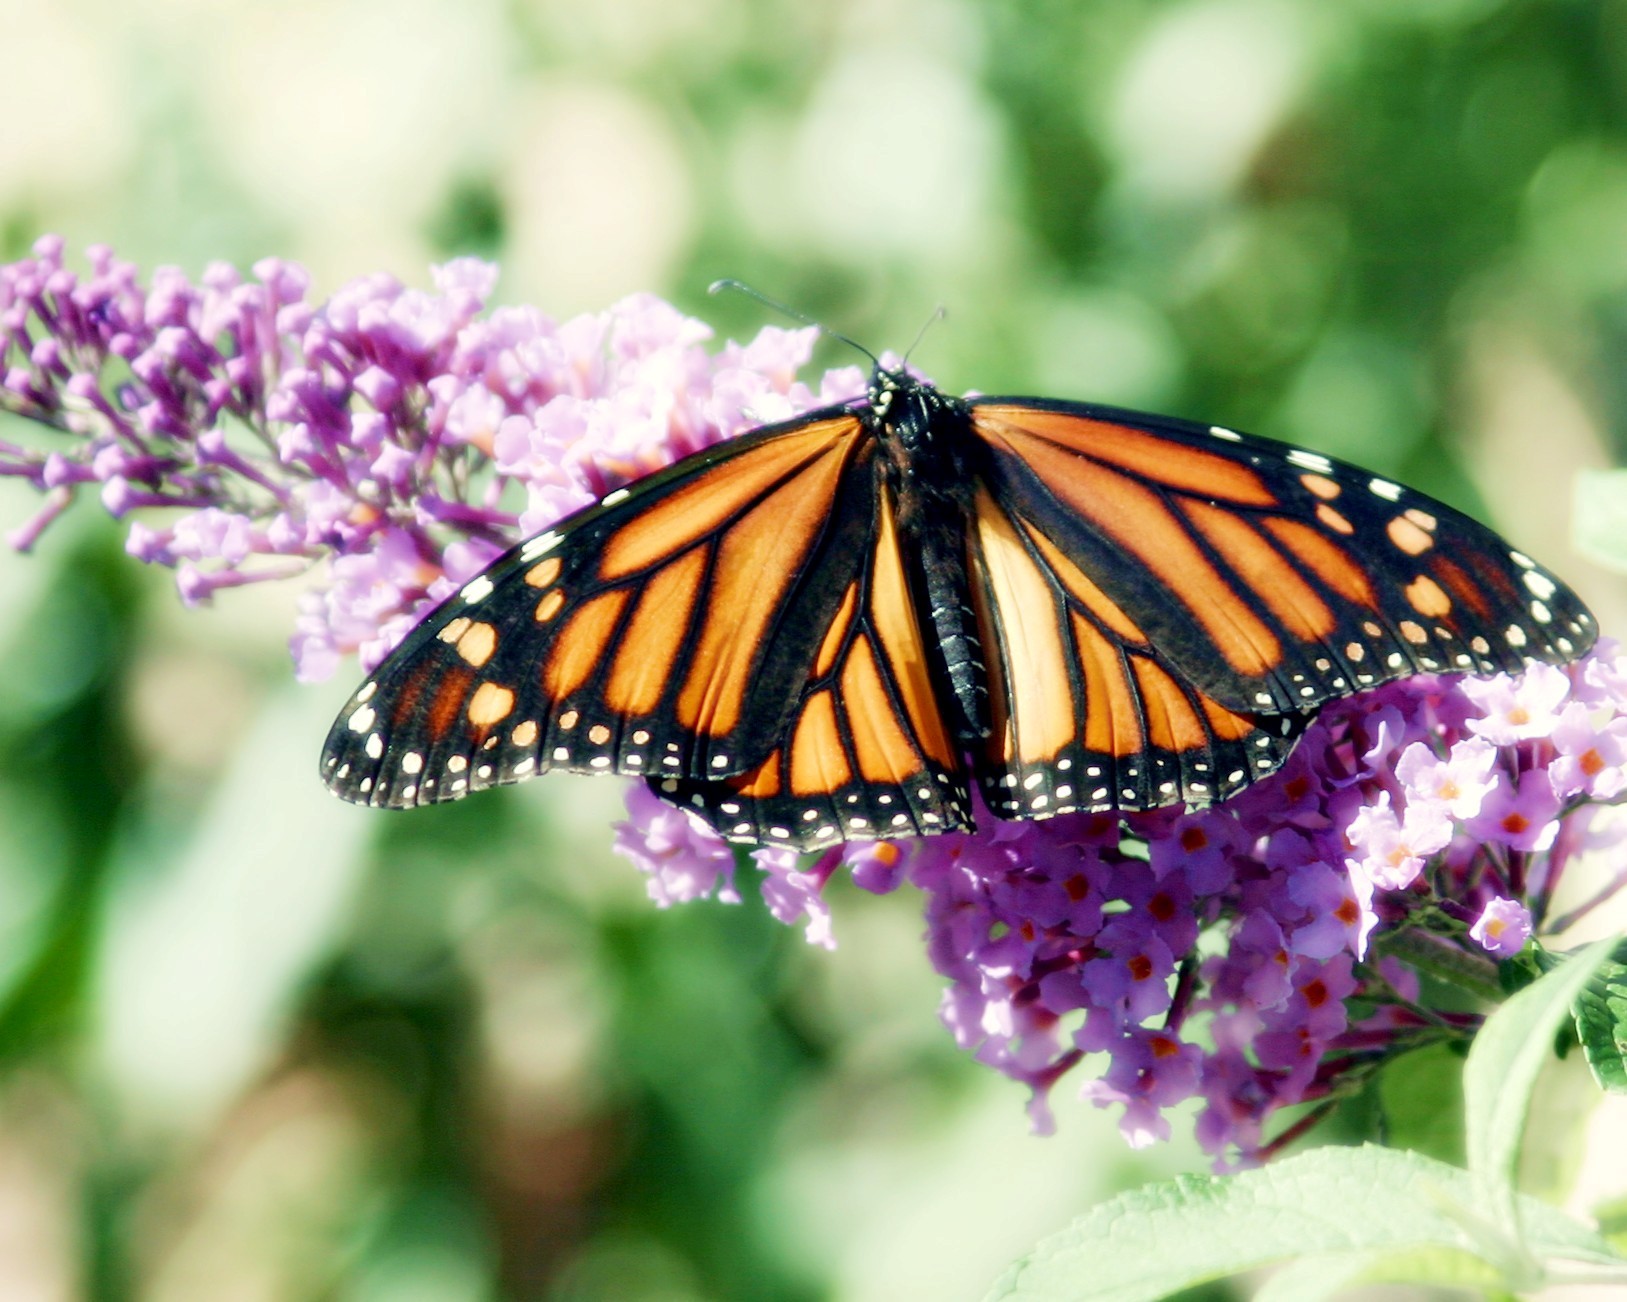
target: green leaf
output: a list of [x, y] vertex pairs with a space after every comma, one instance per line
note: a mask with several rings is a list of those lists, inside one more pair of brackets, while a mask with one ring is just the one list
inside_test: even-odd
[[1497, 966], [1500, 987], [1505, 996], [1514, 994], [1532, 984], [1543, 975], [1559, 966], [1561, 961], [1543, 947], [1540, 941], [1533, 939], [1515, 956], [1500, 961]]
[[1497, 1290], [1504, 1280], [1500, 1271], [1478, 1257], [1455, 1248], [1431, 1247], [1403, 1249], [1392, 1253], [1353, 1253], [1336, 1256], [1318, 1256], [1291, 1262], [1274, 1273], [1254, 1295], [1253, 1302], [1318, 1302], [1322, 1299], [1337, 1297], [1342, 1291], [1357, 1284], [1404, 1283], [1473, 1290], [1483, 1296]]
[[1375, 1084], [1383, 1113], [1385, 1146], [1421, 1154], [1458, 1165], [1463, 1164], [1463, 1099], [1462, 1095], [1463, 1049], [1456, 1043], [1441, 1043], [1410, 1051], [1386, 1063]]
[[[1140, 1302], [1244, 1271], [1314, 1256], [1325, 1259], [1327, 1272], [1345, 1279], [1371, 1272], [1387, 1280], [1410, 1257], [1418, 1279], [1465, 1278], [1474, 1262], [1484, 1263], [1486, 1278], [1501, 1279], [1503, 1253], [1470, 1228], [1480, 1187], [1470, 1172], [1413, 1154], [1367, 1146], [1317, 1150], [1230, 1177], [1183, 1177], [1124, 1194], [1094, 1209], [1040, 1244], [999, 1279], [986, 1298], [1035, 1302], [1087, 1297], [1094, 1302]], [[1535, 1199], [1517, 1200], [1530, 1251], [1540, 1260], [1561, 1259], [1614, 1268], [1627, 1281], [1627, 1263], [1590, 1229]]]
[[1574, 1009], [1578, 1036], [1593, 1075], [1601, 1087], [1615, 1093], [1627, 1093], [1627, 945], [1619, 945], [1599, 967], [1577, 998]]
[[1482, 1182], [1481, 1198], [1477, 1200], [1513, 1245], [1520, 1242], [1513, 1181], [1524, 1124], [1535, 1079], [1550, 1055], [1556, 1032], [1565, 1022], [1575, 1001], [1615, 943], [1605, 939], [1576, 952], [1556, 969], [1512, 997], [1488, 1019], [1475, 1038], [1464, 1071], [1467, 1158], [1470, 1171]]
[[1627, 1254], [1627, 1194], [1595, 1205], [1589, 1209], [1597, 1225], [1598, 1233], [1617, 1251]]
[[1575, 482], [1573, 500], [1574, 516], [1573, 535], [1577, 549], [1592, 560], [1618, 571], [1627, 572], [1627, 470], [1579, 470]]

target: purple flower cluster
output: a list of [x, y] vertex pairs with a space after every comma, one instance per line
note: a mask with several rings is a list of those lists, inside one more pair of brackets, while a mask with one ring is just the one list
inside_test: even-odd
[[[818, 891], [843, 866], [863, 888], [883, 894], [907, 881], [925, 893], [927, 953], [949, 983], [939, 1012], [959, 1044], [983, 1062], [1030, 1086], [1035, 1128], [1050, 1129], [1049, 1090], [1074, 1068], [1087, 1077], [1081, 1092], [1100, 1106], [1117, 1106], [1126, 1140], [1138, 1147], [1170, 1135], [1169, 1108], [1197, 1099], [1197, 1136], [1222, 1164], [1267, 1154], [1266, 1124], [1280, 1108], [1336, 1098], [1394, 1053], [1444, 1036], [1471, 1034], [1479, 1018], [1419, 1008], [1417, 966], [1459, 976], [1480, 966], [1481, 986], [1496, 989], [1492, 958], [1515, 955], [1548, 917], [1554, 892], [1572, 859], [1616, 834], [1592, 820], [1627, 785], [1627, 657], [1603, 642], [1592, 656], [1565, 671], [1540, 664], [1513, 678], [1413, 677], [1326, 707], [1284, 768], [1223, 805], [1197, 813], [1171, 809], [1127, 818], [1079, 814], [1038, 822], [1003, 822], [983, 814], [977, 833], [832, 848], [809, 868], [777, 848], [754, 852], [772, 909], [783, 922], [806, 917], [809, 938], [830, 945], [829, 913]], [[709, 828], [639, 790], [617, 842], [649, 875], [651, 895], [662, 903], [732, 886]], [[1375, 933], [1409, 961], [1374, 954]]]
[[252, 280], [217, 263], [195, 284], [174, 268], [160, 268], [144, 287], [134, 266], [101, 247], [89, 249], [87, 276], [65, 267], [61, 239], [46, 237], [26, 260], [0, 268], [0, 408], [58, 431], [32, 447], [0, 440], [0, 474], [24, 477], [45, 495], [44, 506], [9, 541], [26, 550], [83, 487], [95, 486], [114, 517], [159, 507], [130, 526], [126, 549], [141, 560], [175, 567], [182, 599], [200, 603], [221, 588], [300, 575], [324, 562], [327, 573], [304, 600], [292, 644], [299, 677], [328, 678], [351, 651], [370, 669], [423, 613], [515, 541], [633, 478], [750, 426], [864, 391], [858, 368], [831, 372], [817, 395], [796, 381], [816, 332], [765, 328], [752, 343], [706, 351], [709, 328], [649, 294], [559, 324], [532, 308], [485, 309], [498, 275], [492, 265], [464, 258], [434, 270], [432, 292], [411, 289], [384, 275], [358, 279], [317, 305], [303, 268], [271, 258], [256, 264]]
[[[1418, 968], [1479, 976], [1494, 989], [1493, 958], [1516, 954], [1535, 931], [1560, 929], [1549, 907], [1569, 863], [1610, 835], [1593, 815], [1627, 790], [1627, 660], [1605, 645], [1568, 671], [1538, 666], [1513, 679], [1410, 678], [1326, 708], [1282, 771], [1214, 810], [1008, 823], [983, 814], [977, 834], [839, 846], [811, 860], [777, 847], [753, 853], [770, 911], [820, 945], [834, 945], [825, 887], [841, 871], [875, 894], [911, 884], [925, 895], [927, 954], [948, 981], [940, 1015], [962, 1048], [1031, 1088], [1035, 1126], [1048, 1129], [1051, 1087], [1076, 1071], [1086, 1098], [1116, 1108], [1132, 1145], [1168, 1136], [1171, 1107], [1195, 1107], [1199, 1138], [1220, 1162], [1256, 1159], [1283, 1141], [1266, 1130], [1279, 1108], [1337, 1098], [1399, 1049], [1472, 1031], [1478, 1018], [1419, 1007]], [[129, 552], [176, 568], [182, 597], [194, 603], [229, 585], [313, 573], [292, 641], [299, 676], [324, 678], [353, 650], [371, 668], [430, 606], [508, 545], [632, 478], [755, 424], [863, 392], [857, 368], [828, 372], [815, 391], [797, 381], [814, 334], [766, 328], [751, 344], [707, 351], [708, 328], [647, 295], [559, 324], [530, 308], [487, 309], [496, 271], [469, 259], [438, 269], [429, 293], [372, 276], [314, 304], [301, 269], [268, 259], [248, 279], [217, 265], [197, 283], [165, 269], [143, 287], [134, 268], [95, 248], [85, 277], [64, 268], [61, 241], [44, 239], [31, 259], [0, 268], [0, 408], [48, 427], [31, 445], [0, 441], [0, 473], [24, 477], [44, 494], [43, 510], [11, 538], [26, 549], [82, 488], [95, 485], [114, 516], [130, 517]], [[709, 896], [735, 902], [736, 855], [703, 824], [633, 783], [615, 847], [645, 870], [651, 896], [662, 906]]]

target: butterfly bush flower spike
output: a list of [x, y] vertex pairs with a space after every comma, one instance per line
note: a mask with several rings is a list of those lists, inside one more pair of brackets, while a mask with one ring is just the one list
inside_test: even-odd
[[[1227, 804], [1194, 816], [1137, 815], [1128, 824], [1146, 847], [1119, 841], [1109, 819], [1072, 817], [922, 842], [911, 877], [928, 895], [929, 955], [952, 984], [943, 1015], [961, 1045], [1043, 1095], [1089, 1053], [1108, 1053], [1110, 1067], [1084, 1084], [1085, 1097], [1116, 1109], [1132, 1145], [1164, 1133], [1152, 1113], [1194, 1098], [1202, 1103], [1197, 1133], [1226, 1163], [1270, 1152], [1266, 1123], [1282, 1107], [1328, 1099], [1353, 1086], [1385, 1049], [1435, 1032], [1415, 1007], [1418, 986], [1406, 966], [1371, 954], [1372, 938], [1445, 919], [1442, 940], [1503, 958], [1518, 953], [1542, 918], [1513, 896], [1541, 883], [1541, 901], [1550, 898], [1571, 857], [1554, 846], [1578, 844], [1603, 802], [1583, 799], [1562, 806], [1553, 791], [1568, 784], [1554, 738], [1573, 703], [1585, 707], [1595, 739], [1619, 728], [1622, 696], [1597, 691], [1587, 676], [1614, 649], [1603, 644], [1597, 657], [1559, 674], [1572, 701], [1557, 700], [1545, 674], [1547, 736], [1528, 728], [1500, 748], [1486, 741], [1479, 697], [1495, 711], [1528, 689], [1521, 683], [1415, 677], [1329, 707], [1308, 732], [1291, 764]], [[1380, 1010], [1357, 1023], [1348, 1012], [1354, 997]]]
[[707, 352], [708, 327], [648, 294], [560, 323], [531, 308], [487, 308], [497, 269], [470, 258], [434, 269], [431, 290], [411, 289], [386, 276], [362, 277], [315, 303], [303, 268], [271, 258], [256, 264], [250, 278], [217, 263], [195, 284], [174, 268], [160, 268], [144, 287], [136, 268], [104, 247], [90, 248], [86, 275], [66, 268], [62, 240], [48, 236], [21, 262], [0, 267], [0, 408], [49, 428], [56, 437], [0, 442], [0, 473], [24, 479], [41, 491], [45, 504], [10, 540], [29, 548], [81, 489], [97, 493], [109, 513], [130, 521], [127, 548], [137, 559], [174, 568], [182, 598], [196, 605], [225, 587], [310, 575], [291, 645], [301, 679], [325, 679], [353, 652], [371, 667], [437, 602], [456, 590], [519, 537], [635, 478], [756, 423], [759, 411], [788, 415], [821, 399], [793, 378], [811, 352], [814, 331], [765, 329], [753, 343]]
[[[1325, 706], [1280, 769], [1211, 808], [1000, 821], [972, 794], [976, 830], [902, 841], [841, 841], [809, 857], [779, 845], [752, 854], [766, 907], [817, 945], [835, 944], [829, 893], [844, 876], [872, 894], [911, 888], [923, 898], [926, 957], [946, 981], [939, 1015], [958, 1046], [1028, 1088], [1035, 1128], [1050, 1128], [1052, 1095], [1065, 1080], [1115, 1117], [1132, 1146], [1168, 1137], [1176, 1108], [1196, 1113], [1197, 1136], [1222, 1165], [1260, 1159], [1285, 1142], [1276, 1114], [1354, 1091], [1390, 1050], [1472, 1033], [1477, 1016], [1420, 1009], [1417, 967], [1439, 946], [1490, 965], [1546, 933], [1552, 900], [1580, 852], [1620, 838], [1598, 814], [1627, 789], [1627, 659], [1605, 643], [1577, 664], [1481, 678], [1419, 674]], [[369, 672], [445, 597], [479, 588], [484, 567], [515, 542], [651, 472], [757, 425], [864, 394], [865, 375], [850, 366], [803, 383], [813, 331], [765, 329], [751, 342], [710, 348], [708, 327], [649, 295], [559, 323], [533, 308], [490, 307], [496, 269], [467, 259], [437, 269], [427, 290], [366, 276], [319, 302], [297, 265], [266, 259], [246, 275], [217, 264], [195, 281], [170, 268], [142, 277], [105, 247], [88, 250], [86, 272], [68, 270], [61, 241], [48, 237], [25, 260], [0, 268], [0, 410], [21, 418], [0, 429], [0, 471], [38, 489], [40, 509], [10, 535], [13, 546], [31, 548], [72, 501], [88, 493], [127, 525], [131, 555], [175, 570], [181, 596], [195, 605], [228, 588], [270, 580], [306, 583], [290, 646], [300, 678], [327, 678], [354, 652]], [[654, 902], [736, 901], [737, 854], [703, 818], [633, 781], [614, 847], [642, 870]], [[1294, 454], [1317, 501], [1342, 491], [1313, 454]], [[1427, 547], [1427, 512], [1389, 518], [1407, 547]], [[1437, 586], [1417, 589], [1420, 611], [1445, 599]], [[1527, 585], [1539, 599], [1552, 584], [1538, 572]]]

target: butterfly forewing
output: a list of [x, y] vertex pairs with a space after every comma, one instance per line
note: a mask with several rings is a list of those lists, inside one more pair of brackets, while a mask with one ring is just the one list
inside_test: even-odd
[[840, 574], [862, 550], [869, 519], [843, 508], [845, 479], [871, 451], [856, 417], [844, 409], [748, 436], [671, 467], [514, 549], [430, 616], [357, 692], [330, 732], [322, 771], [340, 795], [389, 807], [428, 803], [556, 767], [589, 772], [732, 774], [761, 764], [779, 736], [841, 594]]
[[1231, 431], [1109, 409], [1021, 399], [982, 399], [973, 404], [974, 427], [992, 452], [994, 489], [1008, 508], [1025, 515], [1141, 629], [1172, 670], [1225, 708], [1243, 713], [1293, 714], [1378, 683], [1421, 671], [1514, 672], [1532, 659], [1567, 662], [1590, 646], [1597, 631], [1583, 605], [1563, 584], [1482, 526], [1443, 504], [1330, 458]]

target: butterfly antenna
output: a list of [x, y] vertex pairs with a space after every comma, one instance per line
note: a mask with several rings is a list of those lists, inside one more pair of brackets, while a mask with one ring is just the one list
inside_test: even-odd
[[708, 294], [715, 295], [728, 291], [739, 292], [788, 317], [818, 330], [821, 334], [850, 347], [867, 357], [877, 369], [881, 364], [878, 357], [864, 346], [785, 304], [766, 295], [741, 281], [731, 278], [724, 278], [713, 282], [708, 288]]
[[910, 357], [932, 327], [947, 317], [947, 308], [940, 304], [935, 311], [923, 325], [904, 356], [902, 364], [907, 364]]

